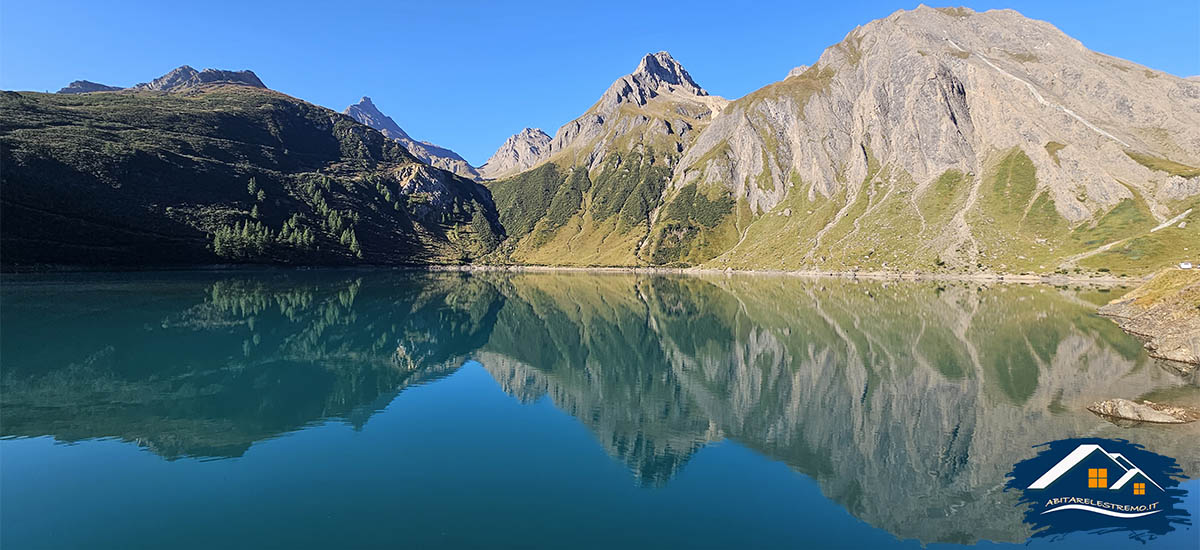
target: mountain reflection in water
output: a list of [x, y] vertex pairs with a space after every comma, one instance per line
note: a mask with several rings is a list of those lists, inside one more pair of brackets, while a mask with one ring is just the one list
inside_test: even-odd
[[548, 400], [586, 426], [609, 455], [628, 466], [636, 484], [667, 487], [699, 449], [730, 439], [817, 481], [823, 493], [859, 519], [902, 538], [927, 542], [1022, 541], [1029, 537], [1014, 495], [1001, 490], [1006, 472], [1038, 442], [1074, 436], [1121, 437], [1177, 458], [1190, 478], [1200, 470], [1195, 427], [1120, 428], [1088, 414], [1084, 406], [1097, 399], [1195, 390], [1197, 382], [1161, 368], [1129, 337], [1093, 311], [1111, 295], [1097, 290], [967, 283], [889, 283], [766, 277], [685, 277], [606, 274], [483, 274], [323, 271], [119, 276], [7, 281], [3, 296], [1, 436], [51, 436], [66, 443], [108, 437], [135, 443], [166, 459], [240, 457], [256, 443], [336, 418], [362, 431], [369, 418], [413, 386], [442, 378], [474, 359], [506, 392], [525, 404]]

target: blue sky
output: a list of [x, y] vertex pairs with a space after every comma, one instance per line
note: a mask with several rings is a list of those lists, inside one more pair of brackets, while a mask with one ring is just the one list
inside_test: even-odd
[[[124, 86], [152, 79], [180, 65], [254, 70], [269, 87], [339, 111], [367, 94], [414, 137], [454, 149], [474, 164], [481, 164], [507, 136], [529, 125], [550, 132], [586, 110], [615, 78], [632, 71], [644, 53], [668, 49], [710, 93], [733, 99], [784, 77], [792, 66], [813, 63], [824, 48], [841, 40], [853, 27], [918, 4], [885, 1], [621, 3], [617, 2], [484, 2], [464, 1], [307, 3], [303, 2], [24, 1], [0, 0], [0, 89], [54, 91], [76, 78]], [[1181, 76], [1200, 74], [1200, 3], [1196, 0], [1059, 2], [1018, 0], [1009, 2], [964, 2], [975, 10], [1007, 7], [1052, 23], [1092, 49]]]

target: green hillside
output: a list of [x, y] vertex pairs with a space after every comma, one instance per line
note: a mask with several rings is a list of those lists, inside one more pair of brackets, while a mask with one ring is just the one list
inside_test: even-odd
[[0, 92], [0, 235], [1, 260], [6, 268], [27, 268], [45, 265], [156, 266], [231, 263], [336, 264], [419, 264], [464, 262], [492, 250], [502, 234], [488, 191], [472, 182], [421, 164], [400, 145], [343, 115], [270, 90], [222, 84], [181, 93], [124, 92], [71, 95]]

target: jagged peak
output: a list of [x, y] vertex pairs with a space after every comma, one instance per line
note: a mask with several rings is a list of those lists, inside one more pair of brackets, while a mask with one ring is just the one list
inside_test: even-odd
[[56, 92], [60, 94], [73, 94], [93, 92], [104, 91], [116, 91], [123, 88], [106, 85], [86, 80], [77, 80], [70, 83]]
[[644, 76], [662, 83], [681, 87], [697, 95], [708, 95], [705, 91], [694, 81], [684, 67], [666, 51], [662, 51], [652, 54], [645, 54], [633, 76]]
[[678, 87], [687, 92], [700, 96], [705, 96], [709, 94], [695, 82], [685, 68], [666, 51], [662, 51], [652, 54], [648, 53], [644, 56], [635, 72], [629, 76], [657, 89], [665, 85], [672, 87]]
[[617, 79], [601, 98], [600, 105], [601, 112], [612, 112], [620, 104], [630, 102], [640, 106], [644, 105], [650, 100], [661, 95], [668, 94], [682, 96], [707, 97], [709, 94], [695, 82], [683, 66], [666, 51], [662, 51], [655, 53], [648, 53], [642, 58], [634, 72]]
[[251, 70], [234, 71], [210, 68], [198, 71], [189, 65], [184, 64], [174, 69], [153, 81], [136, 85], [133, 89], [140, 90], [169, 91], [192, 88], [201, 85], [218, 83], [233, 84], [261, 88], [267, 88], [258, 76]]
[[510, 137], [509, 140], [513, 140], [521, 138], [544, 138], [549, 139], [550, 137], [548, 134], [539, 128], [533, 128], [527, 127]]
[[508, 137], [505, 141], [479, 170], [480, 175], [486, 179], [494, 179], [512, 174], [538, 164], [548, 156], [551, 137], [540, 129], [526, 127], [519, 132]]
[[411, 140], [410, 136], [389, 116], [380, 111], [369, 96], [364, 96], [356, 103], [349, 106], [342, 112], [361, 123], [376, 129], [388, 137], [394, 139]]

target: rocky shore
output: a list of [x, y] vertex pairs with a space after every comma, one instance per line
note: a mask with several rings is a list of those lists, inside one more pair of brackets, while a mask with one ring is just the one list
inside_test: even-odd
[[1123, 330], [1142, 339], [1149, 356], [1189, 364], [1193, 370], [1200, 363], [1200, 270], [1185, 270], [1172, 268], [1158, 273], [1139, 288], [1100, 308], [1099, 313], [1114, 320]]

